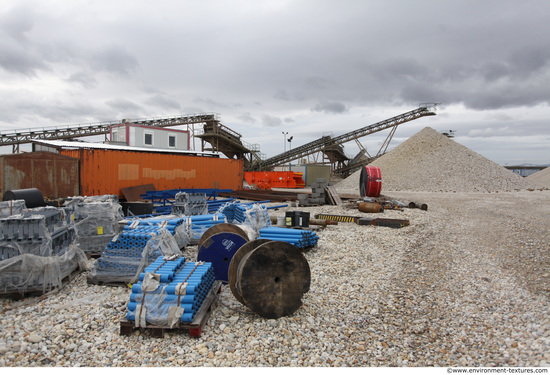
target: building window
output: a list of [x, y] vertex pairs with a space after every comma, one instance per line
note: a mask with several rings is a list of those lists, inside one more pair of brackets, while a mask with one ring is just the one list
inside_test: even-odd
[[168, 146], [171, 148], [175, 148], [176, 146], [176, 136], [174, 135], [169, 135], [168, 138]]
[[152, 146], [153, 144], [153, 134], [151, 133], [145, 133], [144, 138], [144, 144], [147, 146]]

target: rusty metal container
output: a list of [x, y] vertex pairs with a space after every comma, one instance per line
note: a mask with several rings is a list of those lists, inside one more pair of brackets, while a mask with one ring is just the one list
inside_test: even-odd
[[360, 202], [358, 206], [359, 211], [367, 213], [376, 213], [383, 212], [384, 210], [383, 206], [377, 203], [365, 202]]
[[151, 184], [158, 190], [183, 189], [227, 189], [238, 190], [242, 189], [243, 173], [243, 164], [241, 160], [177, 154], [115, 150], [93, 149], [63, 149], [59, 151], [62, 155], [78, 158], [80, 162], [80, 187], [81, 195], [102, 195], [106, 194], [121, 195], [121, 189], [136, 186]]
[[72, 196], [79, 195], [79, 163], [77, 159], [70, 157], [50, 152], [33, 152], [28, 153], [5, 155], [0, 155], [0, 175], [2, 194], [8, 191], [13, 190], [36, 188], [46, 197], [53, 199]]

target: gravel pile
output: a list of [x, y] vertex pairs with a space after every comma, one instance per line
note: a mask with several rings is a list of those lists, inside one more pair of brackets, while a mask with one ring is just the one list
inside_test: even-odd
[[[55, 295], [18, 301], [0, 298], [0, 366], [375, 366], [550, 366], [550, 253], [550, 235], [546, 226], [550, 219], [550, 206], [539, 203], [550, 201], [550, 191], [523, 191], [496, 194], [404, 192], [391, 197], [406, 202], [428, 202], [429, 210], [408, 209], [367, 215], [410, 220], [410, 225], [400, 229], [340, 223], [318, 231], [319, 245], [305, 253], [311, 269], [311, 289], [303, 298], [303, 305], [293, 315], [276, 320], [263, 319], [238, 302], [227, 287], [223, 287], [219, 304], [214, 310], [200, 338], [193, 338], [185, 333], [167, 332], [164, 338], [153, 338], [148, 331], [137, 330], [130, 336], [119, 336], [120, 321], [125, 315], [130, 293], [129, 288], [87, 285], [85, 271]], [[302, 212], [365, 216], [353, 206], [299, 207]], [[184, 251], [189, 260], [196, 259], [197, 247], [191, 246]], [[271, 215], [284, 216], [284, 212], [271, 210]]]
[[[486, 192], [511, 191], [520, 189], [537, 188], [534, 184], [522, 177], [493, 162], [431, 128], [427, 127], [370, 164], [380, 167], [382, 176], [382, 191], [420, 191], [443, 192]], [[342, 191], [358, 190], [360, 170], [336, 185], [337, 191]]]
[[549, 188], [550, 190], [550, 168], [547, 167], [533, 174], [526, 177], [529, 182], [542, 188]]

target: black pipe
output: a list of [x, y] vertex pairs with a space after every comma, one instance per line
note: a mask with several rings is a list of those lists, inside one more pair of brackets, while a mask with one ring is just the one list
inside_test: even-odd
[[33, 188], [29, 188], [27, 189], [9, 190], [4, 193], [3, 197], [3, 201], [18, 200], [24, 200], [27, 208], [33, 208], [38, 207], [45, 206], [44, 198], [42, 194], [39, 189]]

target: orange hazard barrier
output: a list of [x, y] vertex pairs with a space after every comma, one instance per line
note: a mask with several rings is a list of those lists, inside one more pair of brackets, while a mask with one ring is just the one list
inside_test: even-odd
[[256, 172], [244, 172], [244, 178], [249, 185], [254, 185], [263, 190], [268, 190], [272, 188], [301, 188], [305, 187], [305, 183], [302, 178], [303, 176], [303, 172], [281, 172], [261, 171]]

